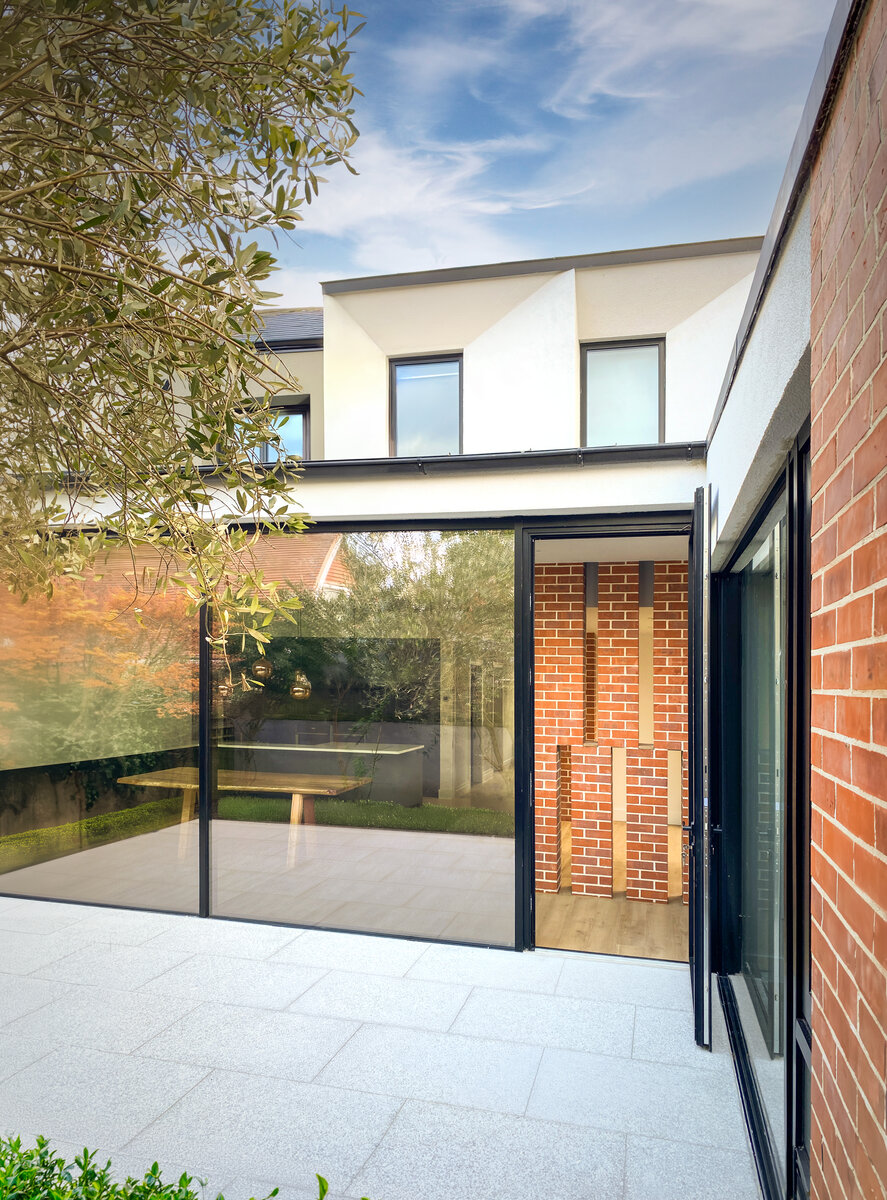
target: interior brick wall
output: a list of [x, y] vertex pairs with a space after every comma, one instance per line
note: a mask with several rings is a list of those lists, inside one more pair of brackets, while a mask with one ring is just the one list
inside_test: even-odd
[[626, 751], [626, 898], [651, 902], [668, 902], [668, 752], [667, 748], [633, 748]]
[[[560, 812], [563, 801], [559, 791], [561, 779], [559, 747], [576, 746], [583, 742], [585, 675], [584, 659], [585, 637], [585, 573], [583, 564], [538, 564], [535, 571], [534, 626], [535, 650], [534, 690], [535, 694], [535, 788], [536, 891], [556, 893], [561, 885]], [[570, 804], [575, 813], [575, 797], [571, 788]]]
[[598, 697], [597, 730], [599, 743], [613, 746], [628, 747], [637, 745], [639, 722], [638, 697], [638, 646], [639, 642], [638, 563], [600, 563], [598, 575]]
[[607, 746], [585, 746], [571, 751], [575, 799], [572, 822], [572, 861], [571, 880], [573, 893], [600, 896], [612, 896], [613, 886], [612, 821], [612, 749]]
[[[585, 564], [539, 564], [535, 574], [536, 890], [553, 893], [569, 882], [576, 894], [612, 896], [612, 747], [627, 748], [627, 859], [628, 895], [637, 900], [664, 901], [668, 899], [668, 749], [680, 750], [686, 763], [687, 729], [687, 569], [684, 563], [656, 564], [654, 574], [654, 727], [657, 749], [638, 749], [639, 628], [637, 563], [599, 564], [598, 587], [597, 680], [594, 671], [594, 636], [585, 633]], [[570, 879], [563, 878], [560, 820], [571, 819], [572, 846]], [[589, 706], [596, 682], [596, 742], [589, 742]]]
[[863, 16], [812, 171], [810, 187], [812, 287], [811, 333], [812, 593], [811, 869], [813, 1029], [811, 1180], [813, 1200], [887, 1196], [887, 730], [887, 365], [885, 361], [887, 278], [887, 160], [885, 74], [887, 70], [887, 5], [874, 0]]

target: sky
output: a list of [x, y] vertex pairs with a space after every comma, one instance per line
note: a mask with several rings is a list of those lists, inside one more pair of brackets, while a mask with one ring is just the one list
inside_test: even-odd
[[764, 234], [834, 6], [834, 0], [367, 0], [354, 0], [367, 25], [352, 41], [359, 137], [351, 159], [360, 174], [333, 169], [297, 229], [279, 235], [275, 252], [281, 267], [272, 280], [280, 306], [320, 304], [320, 280]]

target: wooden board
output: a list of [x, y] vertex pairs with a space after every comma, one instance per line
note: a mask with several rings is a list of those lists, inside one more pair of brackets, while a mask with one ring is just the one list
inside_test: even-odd
[[[253, 772], [220, 769], [217, 773], [217, 790], [273, 793], [291, 795], [336, 796], [371, 782], [368, 777], [331, 776], [299, 773]], [[117, 782], [134, 786], [189, 790], [198, 788], [198, 769], [194, 767], [177, 767], [121, 778]]]

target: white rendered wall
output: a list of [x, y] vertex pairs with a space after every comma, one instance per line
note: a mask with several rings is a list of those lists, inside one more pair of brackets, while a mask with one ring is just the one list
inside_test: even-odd
[[576, 329], [575, 272], [567, 271], [552, 278], [464, 347], [463, 386], [464, 453], [553, 449], [577, 445], [579, 427], [579, 353]]
[[388, 430], [388, 371], [386, 353], [335, 297], [326, 297], [324, 309], [324, 451], [327, 458], [362, 458], [385, 457], [389, 453]]
[[324, 457], [334, 459], [388, 456], [388, 361], [390, 357], [453, 352], [463, 353], [463, 428], [465, 453], [561, 448], [578, 445], [580, 422], [580, 342], [666, 335], [666, 438], [675, 442], [705, 439], [727, 358], [744, 305], [757, 255], [741, 253], [534, 275], [380, 289], [325, 296]]
[[751, 272], [730, 288], [676, 326], [668, 330], [666, 342], [666, 442], [704, 440], [711, 422], [730, 352], [733, 346], [739, 321], [747, 299], [753, 276]]
[[535, 516], [609, 512], [634, 512], [692, 506], [694, 490], [705, 482], [705, 465], [699, 460], [661, 463], [616, 464], [605, 466], [459, 472], [440, 474], [390, 475], [351, 479], [339, 477], [324, 479], [321, 473], [308, 473], [294, 486], [293, 497], [314, 520], [340, 520], [466, 517]]
[[785, 241], [708, 452], [708, 478], [712, 486], [712, 559], [715, 570], [723, 566], [734, 544], [775, 478], [809, 410], [809, 364], [807, 360], [810, 332], [810, 208], [805, 196]]
[[[589, 341], [664, 335], [754, 271], [757, 253], [742, 253], [632, 264], [577, 271], [577, 320], [579, 340]], [[735, 316], [737, 326], [742, 310]]]

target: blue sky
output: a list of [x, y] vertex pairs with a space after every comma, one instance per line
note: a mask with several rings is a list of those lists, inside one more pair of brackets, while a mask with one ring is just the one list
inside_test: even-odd
[[353, 158], [359, 177], [333, 171], [299, 228], [278, 243], [277, 305], [320, 303], [318, 280], [755, 234], [765, 230], [832, 11], [833, 0], [459, 0], [367, 0], [357, 4], [367, 25], [353, 42], [359, 138]]

